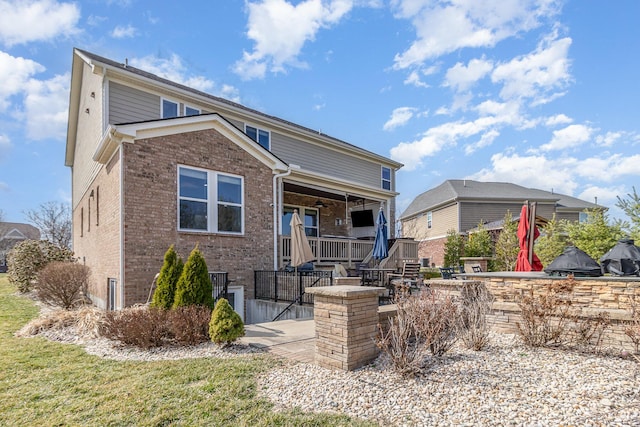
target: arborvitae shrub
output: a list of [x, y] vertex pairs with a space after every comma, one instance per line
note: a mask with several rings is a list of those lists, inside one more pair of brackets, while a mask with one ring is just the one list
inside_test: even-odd
[[211, 320], [209, 326], [209, 334], [213, 343], [228, 345], [244, 335], [245, 333], [244, 325], [239, 315], [233, 309], [226, 299], [220, 298], [216, 304], [215, 308], [211, 316]]
[[174, 302], [172, 307], [174, 308], [191, 305], [200, 305], [213, 308], [214, 302], [212, 294], [212, 286], [208, 271], [207, 265], [201, 252], [196, 245], [192, 251], [184, 266], [176, 287]]
[[183, 264], [182, 260], [177, 254], [172, 244], [165, 254], [164, 258], [164, 262], [156, 282], [156, 288], [153, 295], [151, 306], [157, 308], [169, 309], [173, 307], [177, 283], [181, 275], [183, 268]]
[[89, 273], [89, 267], [76, 263], [56, 261], [48, 264], [39, 272], [37, 281], [36, 292], [39, 300], [49, 305], [62, 307], [64, 309], [69, 309], [84, 303], [84, 293], [88, 285]]
[[53, 261], [65, 261], [70, 262], [74, 261], [73, 256], [73, 252], [66, 248], [61, 248], [48, 241], [26, 240], [17, 244], [8, 254], [8, 280], [17, 287], [20, 292], [25, 293], [31, 291], [36, 282], [38, 272], [48, 264]]

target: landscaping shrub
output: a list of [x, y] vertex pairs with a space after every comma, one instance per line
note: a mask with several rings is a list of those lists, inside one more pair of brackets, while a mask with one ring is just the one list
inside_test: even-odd
[[209, 323], [211, 319], [211, 311], [208, 307], [191, 305], [174, 309], [167, 312], [169, 329], [175, 342], [180, 345], [194, 345], [209, 341]]
[[213, 308], [214, 302], [212, 294], [212, 286], [205, 260], [200, 250], [196, 246], [188, 257], [176, 286], [175, 298], [172, 308], [191, 305], [200, 305]]
[[73, 256], [73, 252], [66, 248], [61, 248], [48, 241], [26, 240], [17, 244], [9, 253], [7, 258], [8, 268], [8, 280], [17, 287], [20, 292], [26, 293], [32, 290], [36, 282], [38, 272], [49, 263], [55, 261], [65, 261], [70, 262], [74, 261]]
[[379, 325], [379, 332], [376, 343], [381, 350], [390, 360], [394, 369], [403, 376], [414, 375], [423, 371], [429, 360], [430, 356], [441, 356], [452, 347], [456, 340], [456, 327], [458, 311], [454, 302], [450, 296], [437, 292], [424, 291], [419, 294], [397, 299], [397, 315], [389, 320], [388, 330]]
[[458, 307], [459, 312], [458, 333], [459, 337], [467, 348], [477, 351], [481, 350], [489, 343], [489, 327], [486, 316], [491, 312], [491, 308], [494, 298], [483, 283], [476, 285], [470, 285], [462, 288], [461, 295]]
[[541, 293], [536, 295], [531, 289], [528, 295], [520, 297], [518, 302], [521, 312], [522, 322], [516, 322], [517, 329], [525, 344], [535, 347], [548, 346], [570, 346], [589, 347], [593, 350], [597, 351], [601, 343], [604, 332], [610, 324], [608, 314], [604, 312], [599, 313], [593, 316], [586, 316], [581, 308], [572, 306], [572, 294], [575, 284], [574, 276], [568, 276], [567, 280], [553, 281], [545, 285]]
[[151, 304], [152, 307], [168, 309], [173, 306], [177, 283], [183, 270], [183, 264], [182, 260], [176, 253], [173, 245], [171, 245], [165, 254], [164, 258], [164, 262], [156, 282], [156, 288], [154, 292]]
[[38, 299], [48, 305], [61, 307], [66, 310], [85, 303], [85, 294], [88, 283], [89, 275], [89, 268], [80, 264], [69, 262], [55, 261], [46, 265], [38, 274], [36, 290]]
[[635, 348], [635, 353], [640, 354], [640, 297], [634, 295], [631, 298], [631, 321], [625, 328], [625, 335], [629, 337]]
[[225, 298], [220, 298], [216, 304], [215, 308], [212, 313], [209, 328], [209, 334], [213, 342], [217, 344], [229, 345], [240, 337], [244, 336], [245, 332], [244, 325], [239, 315], [233, 309]]
[[167, 319], [167, 310], [153, 308], [149, 308], [144, 307], [132, 307], [117, 311], [110, 311], [106, 313], [104, 324], [102, 325], [101, 334], [106, 337], [113, 340], [117, 340], [124, 344], [138, 347], [144, 349], [161, 346], [170, 341], [171, 334]]

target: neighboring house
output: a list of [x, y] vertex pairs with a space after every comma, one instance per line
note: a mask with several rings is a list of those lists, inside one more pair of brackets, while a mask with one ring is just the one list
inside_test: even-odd
[[419, 257], [430, 264], [441, 266], [444, 260], [444, 244], [449, 230], [464, 234], [478, 227], [480, 223], [484, 224], [502, 220], [509, 210], [515, 219], [519, 217], [524, 201], [536, 202], [536, 216], [542, 219], [551, 219], [554, 214], [558, 220], [563, 219], [574, 221], [585, 220], [585, 210], [604, 207], [572, 197], [542, 190], [527, 188], [510, 183], [494, 182], [481, 182], [469, 180], [447, 180], [438, 186], [417, 196], [399, 218], [401, 224], [403, 237], [412, 237], [419, 241]]
[[[318, 261], [341, 262], [348, 267], [370, 254], [374, 229], [368, 217], [383, 206], [390, 224], [395, 221], [396, 173], [401, 164], [338, 139], [218, 97], [213, 96], [118, 62], [76, 48], [73, 53], [68, 129], [65, 164], [72, 168], [73, 251], [91, 270], [90, 298], [101, 308], [118, 309], [147, 301], [155, 274], [160, 270], [166, 250], [173, 244], [184, 261], [196, 244], [203, 253], [210, 271], [227, 272], [236, 303], [254, 296], [254, 270], [276, 270], [287, 264], [289, 253], [289, 220], [295, 208], [299, 211]], [[242, 305], [234, 307], [242, 314]]]
[[40, 231], [34, 226], [29, 224], [8, 222], [0, 222], [0, 272], [7, 272], [7, 253], [18, 243], [25, 240], [40, 240]]

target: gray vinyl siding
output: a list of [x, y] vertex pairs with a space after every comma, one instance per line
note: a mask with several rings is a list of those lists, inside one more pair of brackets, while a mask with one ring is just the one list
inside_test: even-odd
[[110, 81], [109, 86], [109, 123], [113, 124], [128, 123], [158, 119], [160, 118], [160, 97], [156, 95]]
[[556, 215], [556, 220], [560, 220], [577, 221], [579, 220], [579, 213], [577, 212], [557, 212]]
[[[464, 232], [477, 227], [480, 221], [485, 222], [497, 221], [504, 218], [508, 209], [514, 218], [519, 216], [523, 205], [522, 203], [495, 203], [461, 202], [460, 213], [461, 211], [460, 231]], [[552, 217], [554, 210], [554, 205], [550, 204], [537, 204], [536, 215], [549, 219]]]
[[[300, 165], [303, 169], [324, 174], [344, 180], [374, 187], [381, 188], [381, 164], [350, 156], [310, 143], [273, 132], [271, 132], [271, 151], [287, 163]], [[392, 168], [392, 189], [395, 190], [395, 175]]]

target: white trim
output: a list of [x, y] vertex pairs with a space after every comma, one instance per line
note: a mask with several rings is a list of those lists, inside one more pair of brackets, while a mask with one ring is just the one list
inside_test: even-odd
[[123, 150], [119, 150], [120, 178], [120, 189], [119, 193], [120, 223], [119, 231], [120, 235], [119, 237], [120, 243], [119, 247], [120, 265], [120, 275], [118, 283], [120, 294], [120, 298], [117, 307], [120, 309], [124, 308], [125, 301], [124, 300], [124, 292], [125, 278], [124, 267], [125, 263], [124, 256], [124, 187], [124, 181], [123, 177], [124, 171], [124, 165]]
[[228, 294], [234, 294], [234, 303], [232, 307], [236, 313], [240, 316], [241, 320], [244, 322], [244, 286], [228, 286], [227, 290]]

